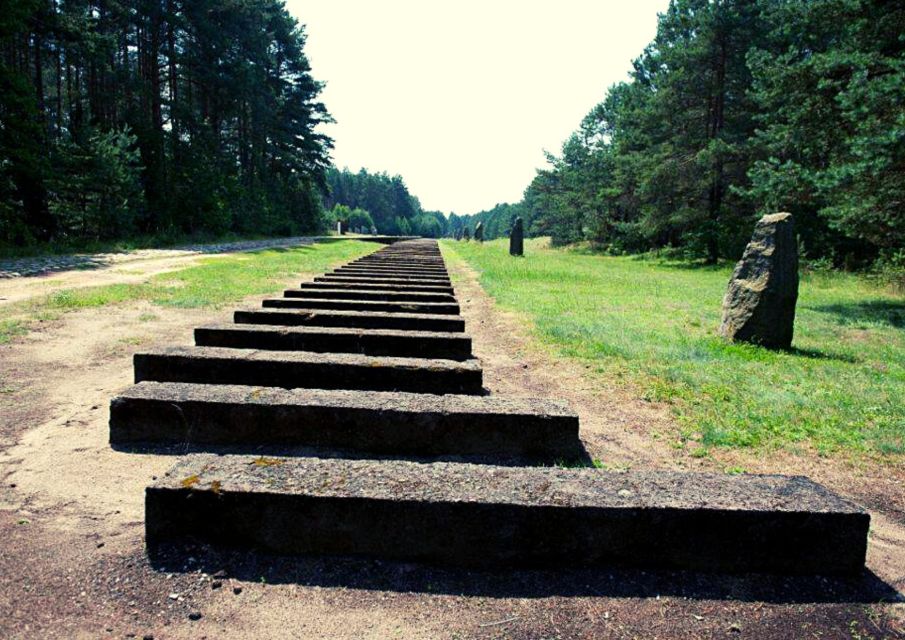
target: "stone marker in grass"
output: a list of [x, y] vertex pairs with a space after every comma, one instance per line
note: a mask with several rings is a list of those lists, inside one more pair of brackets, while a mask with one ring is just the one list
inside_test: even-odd
[[475, 227], [474, 234], [474, 239], [479, 242], [483, 242], [483, 222], [478, 222]]
[[509, 251], [511, 256], [522, 256], [524, 251], [524, 238], [523, 221], [521, 217], [516, 217], [511, 230], [510, 235]]
[[762, 217], [755, 227], [754, 233], [732, 275], [723, 304], [723, 315], [720, 333], [731, 340], [748, 342], [770, 348], [787, 349], [791, 347], [798, 290], [798, 255], [792, 213], [777, 213]]

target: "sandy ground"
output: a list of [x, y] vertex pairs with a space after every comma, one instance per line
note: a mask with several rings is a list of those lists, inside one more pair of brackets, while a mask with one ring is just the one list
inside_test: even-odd
[[50, 294], [60, 290], [114, 284], [143, 282], [153, 275], [179, 270], [197, 263], [201, 257], [218, 257], [216, 256], [185, 255], [168, 258], [150, 258], [92, 270], [70, 270], [46, 276], [9, 278], [0, 280], [0, 305], [15, 303]]
[[[154, 346], [190, 343], [193, 325], [229, 318], [229, 313], [161, 309], [144, 304], [71, 313], [0, 350], [0, 637], [19, 638], [258, 638], [262, 637], [335, 638], [884, 638], [905, 637], [905, 604], [885, 604], [905, 588], [905, 511], [902, 469], [825, 460], [814, 456], [771, 456], [763, 460], [737, 453], [716, 459], [699, 459], [669, 445], [675, 427], [667, 408], [642, 401], [632, 391], [607, 388], [579, 365], [561, 360], [532, 343], [522, 321], [495, 308], [468, 270], [456, 267], [457, 290], [478, 355], [484, 362], [486, 384], [494, 393], [539, 396], [569, 401], [582, 417], [582, 437], [591, 455], [616, 468], [658, 467], [719, 469], [737, 464], [753, 471], [806, 473], [870, 508], [873, 518], [867, 574], [855, 580], [580, 570], [491, 573], [433, 569], [421, 566], [346, 559], [290, 559], [188, 547], [149, 560], [143, 546], [143, 488], [175, 462], [170, 456], [112, 451], [106, 442], [109, 399], [132, 382], [131, 353]], [[90, 272], [88, 282], [97, 283], [100, 272]]]
[[[179, 270], [197, 263], [200, 258], [230, 255], [240, 252], [307, 244], [317, 241], [317, 237], [298, 237], [296, 238], [200, 245], [178, 249], [145, 249], [119, 253], [91, 254], [68, 256], [51, 256], [0, 262], [0, 306], [39, 297], [64, 289], [114, 284], [143, 282], [153, 275]], [[15, 273], [14, 268], [25, 270], [26, 274], [21, 276]], [[9, 264], [10, 268], [4, 269], [3, 264]]]

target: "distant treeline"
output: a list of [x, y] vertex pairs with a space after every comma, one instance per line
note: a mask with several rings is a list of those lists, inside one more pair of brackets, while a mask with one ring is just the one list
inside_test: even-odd
[[18, 0], [4, 3], [0, 18], [0, 245], [25, 245], [35, 242], [120, 238], [135, 234], [286, 234], [317, 230], [324, 226], [320, 197], [332, 142], [314, 129], [330, 117], [318, 98], [322, 86], [312, 78], [304, 48], [305, 34], [279, 0]]
[[411, 194], [400, 176], [391, 177], [385, 173], [370, 173], [363, 169], [356, 173], [332, 168], [327, 171], [328, 192], [324, 204], [331, 212], [334, 224], [337, 218], [354, 226], [367, 225], [369, 219], [380, 234], [403, 235], [415, 235], [438, 238], [448, 234], [449, 222], [440, 211], [424, 211], [418, 199]]
[[588, 113], [546, 170], [539, 171], [518, 205], [502, 205], [467, 219], [471, 227], [481, 218], [488, 238], [506, 232], [511, 216], [523, 215], [528, 233], [551, 235], [556, 244], [588, 240], [616, 251], [635, 252], [670, 246], [707, 259], [738, 258], [757, 217], [766, 212], [789, 211], [795, 214], [804, 255], [840, 266], [862, 266], [879, 258], [903, 265], [905, 259], [905, 2], [901, 0], [674, 0], [660, 18], [656, 38], [635, 61], [630, 81], [611, 86], [605, 99]]
[[538, 227], [530, 229], [527, 225], [531, 220], [523, 202], [512, 204], [504, 203], [498, 204], [491, 209], [468, 215], [459, 216], [454, 213], [449, 216], [449, 230], [448, 235], [455, 237], [459, 236], [465, 228], [469, 228], [469, 235], [473, 234], [474, 229], [479, 221], [483, 224], [484, 239], [489, 240], [509, 235], [513, 221], [520, 215], [526, 221], [526, 232], [530, 235], [543, 235], [549, 233], [547, 229]]

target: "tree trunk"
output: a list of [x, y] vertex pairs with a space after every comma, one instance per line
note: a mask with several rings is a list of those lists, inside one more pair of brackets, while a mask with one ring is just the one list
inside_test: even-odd
[[[718, 156], [714, 164], [710, 188], [708, 194], [708, 203], [709, 227], [707, 239], [707, 262], [714, 265], [719, 259], [718, 227], [724, 192], [723, 177], [723, 163], [722, 158]], [[725, 122], [726, 74], [727, 55], [726, 35], [721, 32], [720, 36], [718, 56], [716, 62], [716, 82], [711, 119], [710, 141], [720, 139]]]

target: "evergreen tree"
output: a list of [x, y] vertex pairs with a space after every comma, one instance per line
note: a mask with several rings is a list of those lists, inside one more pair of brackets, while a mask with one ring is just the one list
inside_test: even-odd
[[[316, 129], [330, 117], [318, 97], [322, 85], [313, 79], [304, 51], [305, 33], [278, 0], [26, 0], [5, 8], [0, 20], [0, 208], [4, 242], [119, 235], [126, 233], [217, 233], [228, 231], [277, 234], [317, 230], [324, 222], [319, 193], [323, 187], [332, 142]], [[142, 194], [131, 193], [139, 176]], [[91, 182], [107, 177], [107, 185]]]

